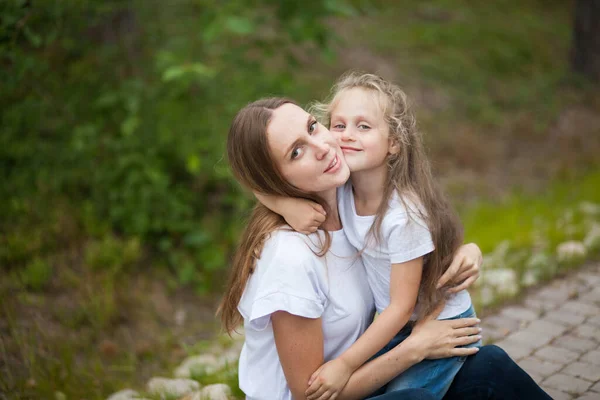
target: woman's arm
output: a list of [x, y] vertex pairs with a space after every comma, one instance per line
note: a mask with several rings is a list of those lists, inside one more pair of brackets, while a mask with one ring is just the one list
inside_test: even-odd
[[314, 373], [309, 381], [309, 388], [305, 394], [309, 395], [319, 392], [326, 393], [319, 400], [325, 400], [332, 396], [337, 395], [342, 389], [352, 374], [356, 370], [381, 349], [392, 339], [409, 320], [416, 303], [423, 267], [423, 258], [421, 257], [403, 263], [393, 264], [391, 269], [390, 290], [390, 304], [375, 320], [364, 333], [353, 345], [337, 358], [325, 364]]
[[323, 342], [322, 323], [320, 318], [312, 319], [298, 316], [279, 310], [271, 315], [275, 342], [280, 361], [289, 387], [295, 400], [305, 399], [305, 391], [308, 385], [309, 376], [323, 363], [324, 358], [323, 351]]
[[470, 243], [460, 247], [455, 254], [452, 263], [444, 274], [439, 279], [437, 287], [440, 288], [445, 285], [449, 284], [453, 286], [449, 289], [449, 293], [455, 293], [467, 288], [478, 278], [483, 260], [482, 253], [478, 246], [474, 243]]
[[272, 211], [282, 216], [285, 220], [295, 231], [306, 234], [314, 233], [326, 219], [326, 213], [321, 205], [310, 200], [304, 199], [265, 195], [257, 192], [253, 192], [259, 202]]

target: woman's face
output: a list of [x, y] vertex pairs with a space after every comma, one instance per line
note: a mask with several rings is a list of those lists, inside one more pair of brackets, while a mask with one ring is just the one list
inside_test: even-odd
[[285, 104], [273, 111], [271, 120], [267, 128], [267, 136], [270, 149], [281, 173], [288, 182], [299, 189], [307, 192], [318, 193], [340, 186], [346, 182], [350, 173], [341, 151], [335, 139], [325, 127], [317, 122], [315, 118], [296, 105], [292, 104]]

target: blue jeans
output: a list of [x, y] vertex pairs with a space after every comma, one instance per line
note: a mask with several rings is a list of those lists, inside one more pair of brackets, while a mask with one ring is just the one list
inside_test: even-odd
[[[463, 366], [456, 375], [448, 391], [443, 399], [448, 400], [552, 400], [550, 396], [541, 389], [526, 372], [513, 361], [504, 350], [494, 345], [488, 345], [480, 348], [479, 352], [467, 358]], [[400, 391], [386, 393], [375, 397], [369, 397], [370, 400], [434, 400], [435, 396], [426, 390], [420, 389], [409, 389]]]
[[488, 345], [480, 348], [478, 353], [468, 357], [463, 366], [457, 374], [443, 400], [551, 400], [550, 396], [539, 387], [528, 374], [513, 361], [504, 350], [494, 345]]
[[[454, 378], [466, 360], [466, 357], [451, 357], [447, 358], [431, 360], [427, 359], [419, 363], [414, 365], [388, 383], [385, 390], [387, 393], [411, 388], [420, 388], [428, 390], [437, 399], [441, 399], [445, 394], [449, 388]], [[408, 337], [412, 331], [412, 325], [406, 325], [380, 352], [376, 353], [376, 357], [384, 354], [396, 346]], [[471, 305], [467, 310], [449, 319], [454, 319], [475, 317], [475, 311]], [[466, 347], [481, 347], [481, 341], [465, 346]]]

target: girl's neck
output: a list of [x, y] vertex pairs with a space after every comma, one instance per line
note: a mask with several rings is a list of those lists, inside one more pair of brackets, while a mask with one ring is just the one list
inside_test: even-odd
[[337, 203], [337, 190], [338, 189], [335, 188], [319, 193], [319, 195], [327, 204], [329, 208], [326, 218], [325, 222], [323, 222], [322, 227], [325, 230], [330, 231], [334, 231], [342, 229], [341, 221], [339, 215]]
[[387, 176], [387, 163], [372, 169], [362, 171], [352, 172], [351, 177], [355, 205], [357, 214], [362, 216], [375, 215], [380, 205], [383, 198], [384, 188]]

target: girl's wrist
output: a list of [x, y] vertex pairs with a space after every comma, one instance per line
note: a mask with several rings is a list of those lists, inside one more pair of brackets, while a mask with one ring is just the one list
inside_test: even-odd
[[394, 353], [392, 354], [399, 353], [398, 356], [403, 358], [407, 358], [411, 360], [415, 364], [419, 363], [425, 359], [427, 355], [426, 344], [413, 334], [412, 334], [402, 342], [402, 343], [390, 351]]

